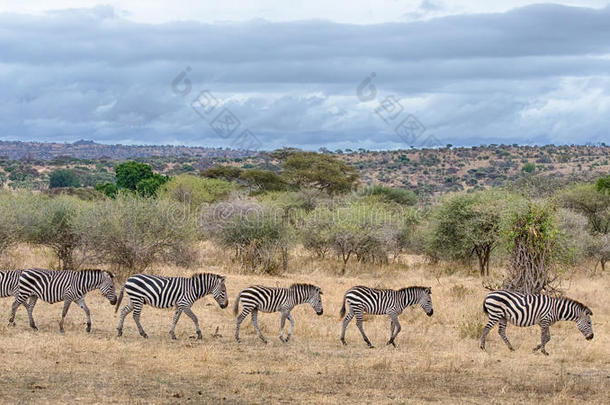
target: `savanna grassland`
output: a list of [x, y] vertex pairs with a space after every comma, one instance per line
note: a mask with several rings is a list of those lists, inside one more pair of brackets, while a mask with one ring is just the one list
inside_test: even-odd
[[[397, 263], [385, 267], [357, 264], [349, 267], [345, 276], [337, 277], [341, 265], [336, 260], [315, 260], [297, 253], [290, 271], [281, 277], [244, 274], [221, 251], [206, 244], [201, 249], [202, 267], [190, 270], [155, 265], [149, 272], [170, 275], [189, 275], [194, 271], [211, 271], [227, 275], [229, 307], [223, 311], [209, 295], [193, 305], [205, 336], [202, 342], [194, 340], [193, 322], [183, 316], [176, 330], [179, 341], [172, 341], [168, 334], [173, 312], [145, 307], [141, 320], [150, 337], [142, 340], [130, 315], [126, 320], [123, 338], [116, 338], [117, 314], [97, 290], [86, 297], [94, 319], [92, 333], [86, 334], [83, 311], [75, 305], [69, 311], [64, 336], [57, 331], [62, 306], [38, 302], [34, 314], [40, 331], [34, 332], [28, 327], [26, 310], [19, 308], [15, 327], [0, 325], [0, 403], [73, 403], [79, 401], [98, 403], [377, 403], [416, 403], [433, 402], [456, 403], [607, 403], [610, 393], [610, 277], [606, 274], [592, 274], [577, 270], [564, 276], [563, 287], [567, 295], [588, 304], [593, 310], [594, 341], [586, 341], [572, 322], [552, 326], [548, 357], [530, 350], [539, 342], [539, 328], [508, 328], [507, 333], [517, 351], [510, 352], [493, 329], [488, 338], [488, 353], [478, 349], [479, 333], [485, 319], [481, 306], [487, 292], [480, 278], [464, 270], [431, 266], [416, 256], [401, 256]], [[348, 347], [341, 346], [339, 311], [344, 291], [356, 284], [393, 288], [411, 285], [431, 286], [435, 312], [429, 319], [420, 308], [408, 308], [399, 319], [403, 327], [395, 348], [385, 345], [389, 335], [388, 317], [367, 317], [363, 327], [376, 348], [368, 350], [353, 322], [347, 330]], [[319, 285], [323, 291], [324, 315], [317, 317], [311, 307], [303, 305], [292, 312], [297, 322], [293, 338], [287, 345], [278, 340], [279, 314], [262, 314], [258, 321], [270, 344], [259, 342], [248, 318], [241, 328], [242, 344], [234, 341], [233, 301], [240, 289], [252, 284], [287, 286], [293, 282], [307, 282]], [[49, 255], [42, 249], [20, 246], [11, 252], [11, 259], [17, 267], [48, 266]], [[0, 311], [8, 318], [12, 298], [0, 300]]]

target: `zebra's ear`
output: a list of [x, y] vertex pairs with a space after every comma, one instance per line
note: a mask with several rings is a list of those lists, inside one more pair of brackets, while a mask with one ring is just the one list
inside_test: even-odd
[[427, 294], [431, 294], [431, 287], [426, 287], [425, 290]]
[[590, 316], [594, 315], [593, 314], [592, 312], [588, 307], [585, 312], [587, 314]]
[[111, 271], [106, 271], [106, 273], [111, 277], [109, 278], [114, 279], [115, 277], [114, 273], [110, 272]]
[[221, 282], [225, 282], [226, 280], [226, 276], [220, 276], [219, 278]]

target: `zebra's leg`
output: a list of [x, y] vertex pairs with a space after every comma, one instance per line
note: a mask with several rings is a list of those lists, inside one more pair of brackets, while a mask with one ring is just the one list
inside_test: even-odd
[[346, 341], [345, 340], [345, 335], [346, 329], [348, 325], [354, 316], [354, 314], [351, 308], [350, 309], [350, 310], [343, 320], [341, 335], [341, 341], [343, 345], [347, 345]]
[[123, 308], [121, 312], [119, 323], [117, 327], [117, 331], [118, 331], [117, 335], [118, 337], [122, 336], [124, 322], [125, 318], [134, 308], [133, 304], [130, 299], [130, 303]]
[[394, 325], [396, 330], [395, 334], [392, 334], [387, 344], [392, 344], [395, 348], [396, 346], [394, 340], [401, 330], [401, 326], [398, 320], [398, 316], [394, 314], [390, 315], [392, 320], [392, 324]]
[[179, 307], [176, 307], [175, 315], [174, 316], [172, 325], [169, 333], [172, 339], [173, 340], [177, 340], [176, 336], [175, 335], [175, 328], [178, 321], [181, 315], [182, 311], [183, 310]]
[[286, 319], [287, 317], [287, 313], [283, 311], [282, 310], [281, 315], [280, 330], [279, 339], [283, 342], [287, 342], [283, 338], [283, 331], [285, 324]]
[[68, 300], [64, 301], [64, 307], [63, 305], [62, 315], [61, 319], [59, 323], [60, 333], [64, 333], [64, 320], [68, 312], [70, 306], [72, 302], [71, 300]]
[[181, 309], [185, 314], [191, 318], [194, 323], [196, 328], [197, 338], [198, 340], [202, 340], [202, 333], [199, 326], [198, 320], [196, 316], [189, 307], [185, 307]]
[[540, 344], [533, 349], [533, 351], [537, 351], [537, 350], [541, 349], [541, 352], [546, 355], [550, 355], [549, 354], [545, 349], [545, 345], [550, 341], [550, 332], [549, 327], [548, 325], [544, 325], [540, 324], [541, 330], [541, 344]]
[[38, 298], [37, 296], [32, 296], [32, 298], [27, 306], [27, 310], [30, 324], [31, 328], [37, 331], [38, 329], [35, 323], [33, 316], [33, 311]]
[[252, 312], [252, 323], [256, 330], [257, 334], [262, 341], [266, 344], [267, 344], [267, 341], [261, 332], [258, 325], [257, 318], [258, 313], [258, 309], [254, 308]]
[[237, 318], [236, 323], [235, 338], [238, 343], [240, 342], [239, 334], [240, 326], [243, 321], [249, 314], [251, 310], [251, 309], [247, 307], [243, 307], [242, 311], [238, 317]]
[[137, 327], [140, 335], [144, 338], [148, 338], [148, 336], [144, 330], [140, 322], [140, 317], [143, 306], [143, 302], [142, 301], [138, 301], [134, 303], [133, 317]]
[[370, 341], [366, 335], [363, 328], [363, 313], [361, 312], [356, 312], [355, 314], [357, 326], [361, 333], [364, 340], [367, 344], [369, 348], [374, 348]]
[[290, 322], [290, 326], [288, 334], [285, 340], [285, 342], [288, 342], [292, 334], [294, 327], [295, 323], [294, 319], [291, 314], [292, 313], [288, 313], [288, 319]]
[[494, 319], [490, 318], [483, 330], [481, 339], [480, 343], [480, 347], [482, 350], [486, 350], [485, 345], [486, 347], [486, 336], [487, 336], [489, 332], [498, 321], [498, 319]]
[[508, 346], [509, 350], [514, 351], [514, 349], [511, 344], [507, 337], [505, 332], [506, 332], [507, 323], [506, 319], [503, 319], [499, 321], [499, 325], [498, 332], [501, 337], [507, 346]]
[[87, 319], [87, 323], [86, 332], [90, 333], [91, 329], [91, 320], [90, 311], [85, 302], [84, 297], [83, 297], [76, 301], [76, 302], [79, 307], [85, 312]]
[[28, 296], [22, 296], [16, 295], [15, 300], [12, 305], [10, 318], [9, 319], [9, 325], [13, 325], [14, 327], [14, 320], [16, 313], [17, 310], [20, 305], [23, 305], [27, 308], [31, 305], [33, 300], [35, 303], [34, 296], [32, 296], [29, 304], [25, 305], [25, 301], [27, 300]]

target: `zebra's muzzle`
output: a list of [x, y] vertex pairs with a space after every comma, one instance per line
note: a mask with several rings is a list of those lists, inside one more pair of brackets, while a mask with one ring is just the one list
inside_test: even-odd
[[432, 316], [434, 312], [432, 308], [427, 314], [427, 316], [431, 317]]
[[592, 340], [594, 338], [594, 334], [592, 332], [590, 335], [586, 337], [586, 340]]
[[220, 304], [220, 308], [223, 309], [227, 307], [228, 305], [228, 301], [222, 304]]
[[110, 304], [114, 306], [115, 305], [116, 305], [117, 300], [116, 296], [114, 299], [110, 300]]
[[323, 314], [323, 310], [318, 311], [320, 312], [316, 312], [318, 316], [322, 315]]

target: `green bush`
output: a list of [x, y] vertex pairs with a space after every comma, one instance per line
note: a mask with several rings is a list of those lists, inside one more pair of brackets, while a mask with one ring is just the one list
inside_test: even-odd
[[111, 264], [125, 277], [132, 272], [144, 270], [156, 261], [184, 266], [190, 265], [194, 260], [194, 247], [198, 234], [196, 217], [190, 214], [186, 206], [169, 201], [146, 198], [129, 193], [118, 193], [116, 200], [108, 199], [95, 202], [89, 210], [82, 211], [75, 223], [84, 247], [92, 258], [98, 262]]
[[69, 169], [56, 169], [51, 172], [49, 179], [49, 188], [70, 187], [80, 187], [81, 185], [80, 181], [73, 170]]
[[388, 187], [381, 185], [376, 185], [365, 188], [364, 191], [360, 194], [365, 195], [381, 196], [386, 202], [393, 202], [398, 204], [403, 205], [411, 206], [417, 204], [417, 198], [416, 194], [412, 191], [407, 189], [399, 188]]
[[204, 204], [216, 203], [227, 198], [234, 188], [232, 184], [224, 180], [209, 178], [203, 178], [186, 174], [174, 177], [162, 186], [159, 191], [159, 198], [166, 199], [188, 205], [193, 210], [197, 210]]

